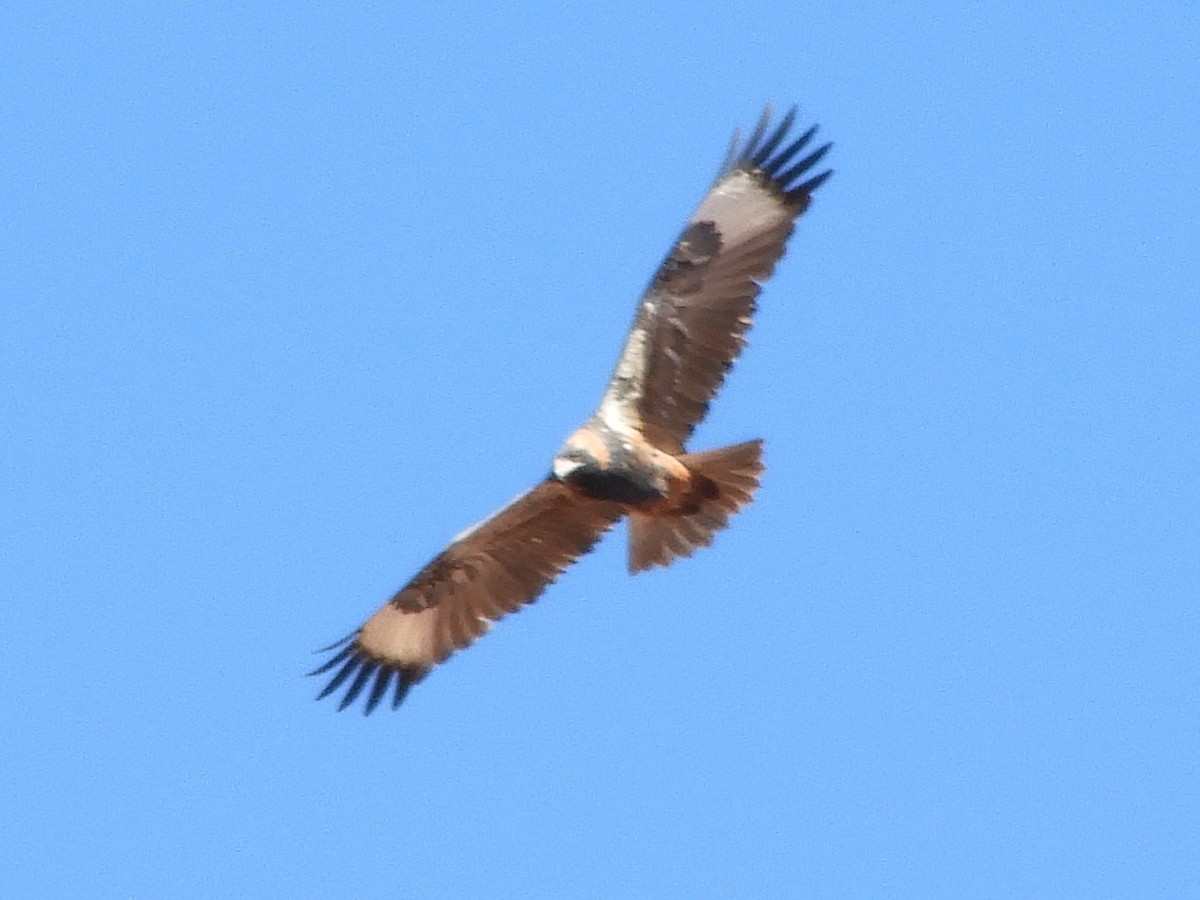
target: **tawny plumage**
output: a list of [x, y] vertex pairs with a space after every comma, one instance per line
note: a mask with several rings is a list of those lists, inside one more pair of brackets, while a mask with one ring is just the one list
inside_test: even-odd
[[325, 650], [338, 652], [311, 674], [333, 673], [320, 698], [347, 686], [339, 707], [344, 709], [366, 691], [364, 711], [369, 713], [391, 692], [393, 707], [436, 665], [483, 634], [494, 621], [532, 601], [622, 517], [629, 515], [629, 568], [633, 572], [664, 565], [710, 544], [732, 515], [751, 501], [762, 471], [760, 440], [702, 452], [687, 452], [686, 444], [744, 345], [762, 283], [771, 275], [797, 220], [830, 172], [810, 173], [829, 149], [828, 143], [802, 156], [816, 131], [815, 126], [793, 139], [794, 109], [772, 128], [768, 109], [744, 144], [736, 135], [717, 178], [644, 293], [621, 355], [597, 411], [567, 440], [552, 461], [550, 476], [495, 514], [459, 536], [350, 636]]

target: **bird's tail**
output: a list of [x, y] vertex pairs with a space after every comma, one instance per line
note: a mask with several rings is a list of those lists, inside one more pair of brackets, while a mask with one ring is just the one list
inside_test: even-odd
[[629, 570], [636, 572], [656, 566], [668, 566], [675, 558], [690, 556], [696, 549], [711, 544], [715, 533], [726, 526], [730, 517], [751, 501], [764, 468], [761, 460], [762, 440], [754, 440], [710, 451], [683, 455], [678, 458], [692, 474], [692, 488], [681, 511], [667, 515], [632, 512], [629, 519]]

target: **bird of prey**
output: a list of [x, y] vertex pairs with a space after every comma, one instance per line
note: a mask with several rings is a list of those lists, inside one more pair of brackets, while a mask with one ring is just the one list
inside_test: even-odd
[[563, 443], [546, 478], [498, 512], [463, 532], [352, 634], [320, 652], [337, 652], [310, 675], [333, 673], [318, 700], [348, 684], [338, 709], [349, 707], [366, 689], [365, 713], [370, 713], [391, 690], [393, 709], [432, 668], [482, 635], [495, 621], [529, 603], [624, 516], [629, 518], [629, 568], [632, 573], [667, 564], [711, 543], [730, 517], [751, 501], [763, 470], [760, 439], [703, 452], [688, 452], [686, 444], [742, 348], [762, 283], [771, 275], [798, 218], [831, 171], [813, 172], [830, 147], [828, 143], [800, 156], [816, 134], [816, 125], [793, 138], [794, 107], [773, 128], [769, 106], [745, 143], [737, 133], [713, 184], [643, 293], [629, 335], [596, 412]]

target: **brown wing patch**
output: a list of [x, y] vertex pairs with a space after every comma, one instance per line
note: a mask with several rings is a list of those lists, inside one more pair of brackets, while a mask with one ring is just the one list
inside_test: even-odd
[[695, 293], [703, 287], [702, 271], [717, 255], [721, 247], [721, 236], [714, 222], [710, 221], [692, 222], [678, 240], [672, 251], [655, 276], [651, 289], [681, 296]]
[[557, 481], [547, 480], [518, 498], [501, 511], [461, 535], [372, 616], [357, 632], [327, 649], [340, 651], [310, 675], [336, 670], [318, 699], [349, 683], [338, 709], [347, 708], [371, 684], [364, 712], [370, 713], [386, 694], [394, 678], [393, 706], [398, 706], [412, 685], [420, 681], [430, 669], [484, 634], [496, 620], [535, 600], [575, 559], [589, 551], [623, 513], [619, 504], [583, 499]]

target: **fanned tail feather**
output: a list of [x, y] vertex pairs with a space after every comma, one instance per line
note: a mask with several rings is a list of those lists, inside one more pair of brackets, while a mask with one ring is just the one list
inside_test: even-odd
[[699, 548], [710, 545], [716, 533], [727, 526], [729, 518], [750, 502], [759, 484], [759, 478], [764, 469], [761, 459], [762, 440], [754, 440], [710, 451], [683, 455], [678, 458], [692, 474], [695, 487], [692, 497], [694, 503], [677, 515], [654, 515], [632, 512], [629, 519], [629, 570], [639, 572], [655, 566], [667, 566], [676, 558], [690, 556]]

